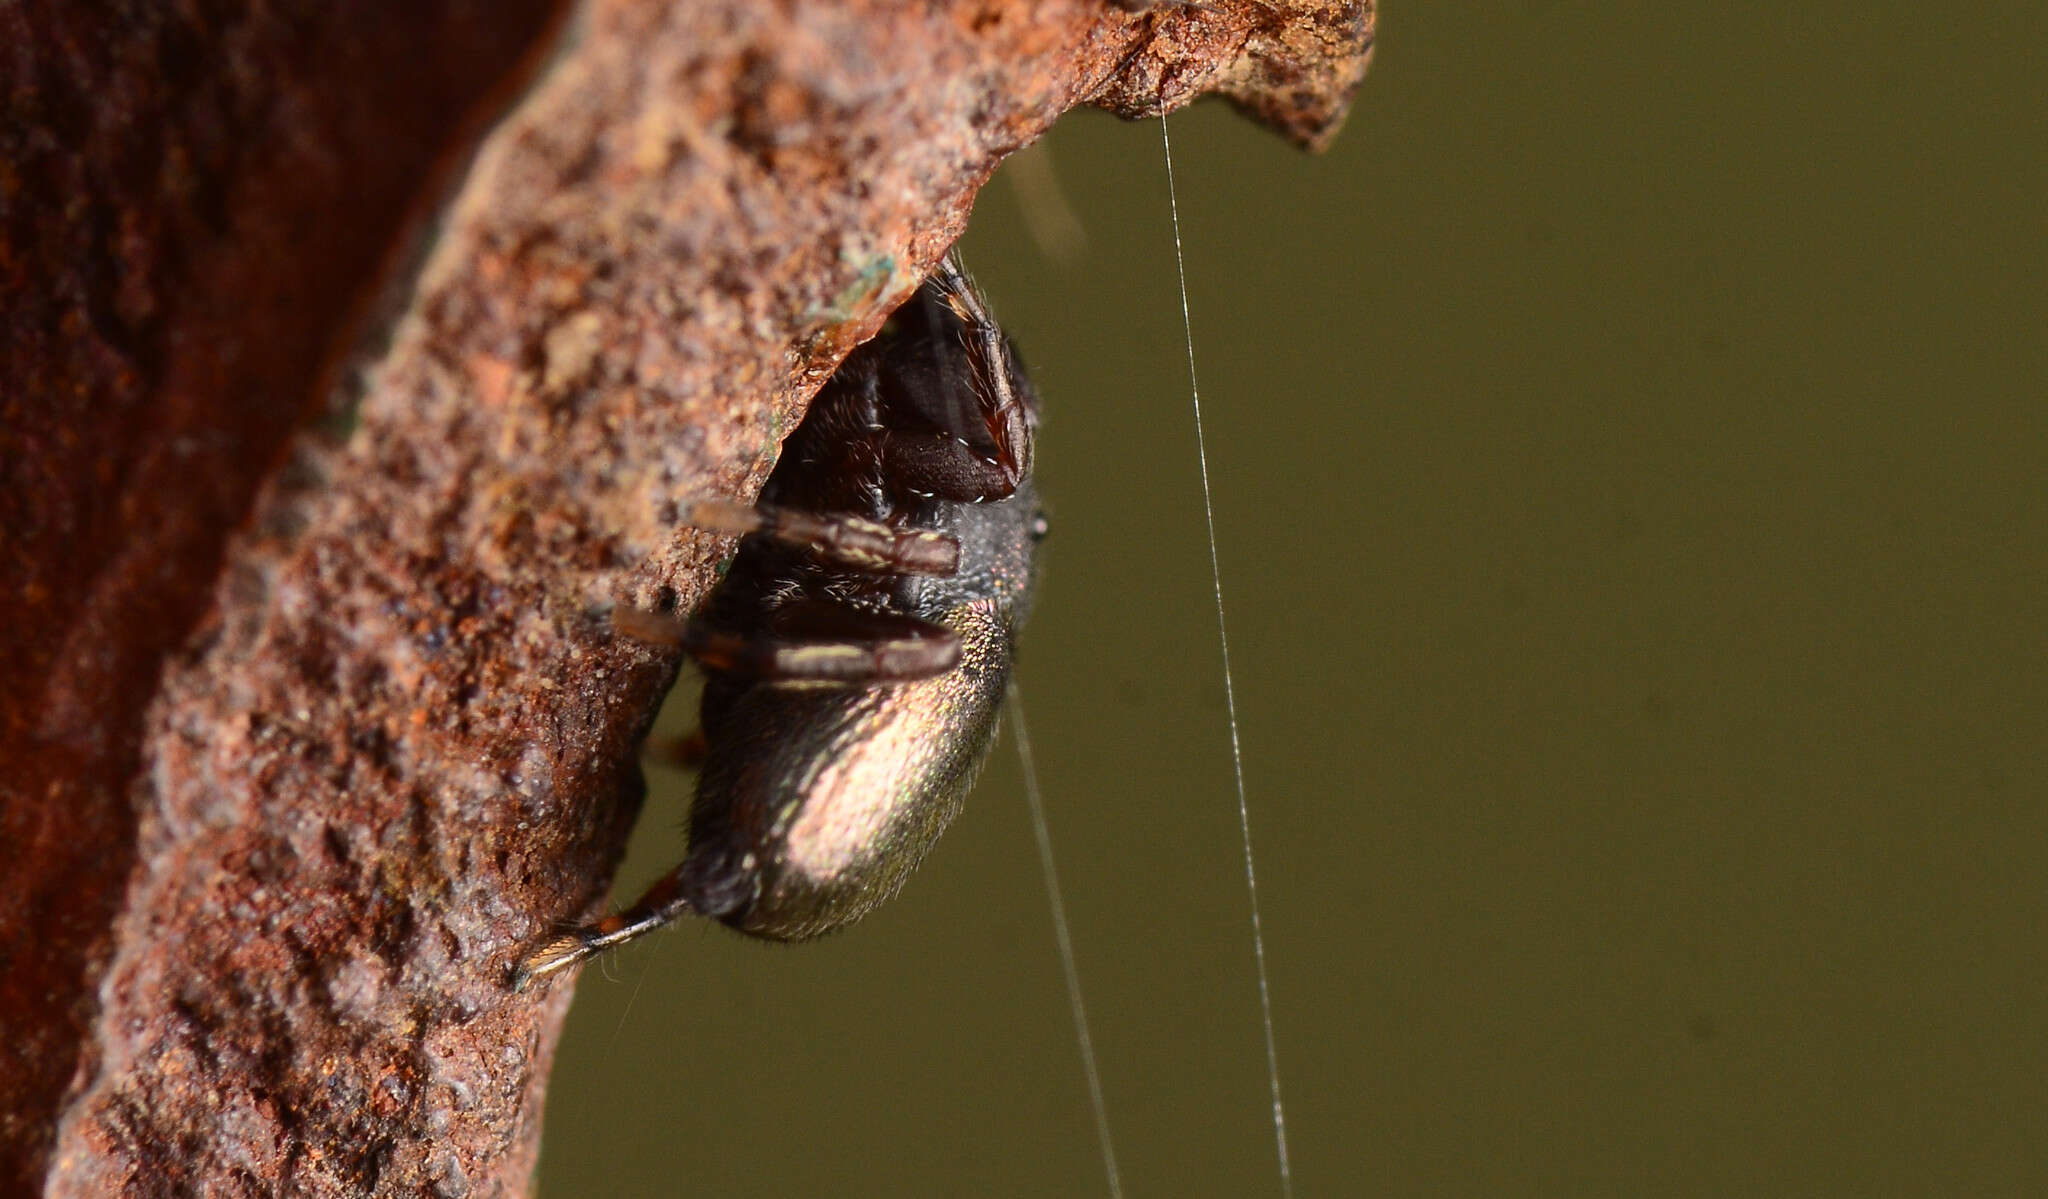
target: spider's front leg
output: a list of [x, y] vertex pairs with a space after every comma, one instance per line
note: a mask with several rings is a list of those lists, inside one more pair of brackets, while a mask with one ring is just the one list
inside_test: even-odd
[[[637, 640], [680, 647], [708, 667], [774, 680], [847, 683], [906, 681], [942, 673], [958, 662], [958, 637], [940, 626], [916, 619], [806, 602], [788, 605], [765, 636], [746, 637], [639, 609], [615, 609], [613, 627]], [[782, 545], [807, 550], [821, 560], [876, 574], [952, 575], [958, 567], [959, 544], [951, 535], [920, 529], [898, 529], [859, 517], [830, 517], [766, 505], [750, 507], [720, 500], [701, 500], [685, 509], [686, 520], [695, 527], [737, 536], [758, 535]], [[690, 770], [701, 765], [708, 749], [702, 731], [648, 745], [642, 757], [659, 765]]]
[[636, 639], [680, 647], [708, 668], [774, 682], [838, 684], [852, 686], [906, 682], [942, 674], [958, 665], [961, 639], [952, 629], [913, 616], [865, 610], [827, 600], [801, 599], [783, 604], [761, 633], [743, 633], [721, 629], [699, 620], [684, 621], [635, 609], [616, 609], [613, 614], [614, 627]]
[[[708, 668], [774, 681], [855, 685], [910, 681], [943, 673], [959, 663], [960, 637], [948, 628], [914, 616], [866, 609], [830, 600], [804, 598], [779, 604], [761, 632], [735, 633], [696, 619], [685, 621], [636, 609], [615, 609], [613, 626], [639, 640], [679, 646]], [[747, 507], [722, 501], [697, 501], [686, 510], [689, 523], [712, 531], [761, 536], [777, 543], [807, 550], [821, 560], [870, 574], [950, 576], [957, 570], [960, 543], [948, 534], [918, 528], [900, 529], [863, 517], [823, 515], [769, 506]]]
[[956, 572], [960, 553], [958, 540], [946, 534], [924, 529], [900, 529], [858, 516], [829, 516], [766, 505], [747, 506], [720, 500], [699, 500], [684, 510], [687, 523], [700, 529], [739, 536], [756, 534], [788, 547], [806, 549], [823, 561], [870, 573], [948, 576]]

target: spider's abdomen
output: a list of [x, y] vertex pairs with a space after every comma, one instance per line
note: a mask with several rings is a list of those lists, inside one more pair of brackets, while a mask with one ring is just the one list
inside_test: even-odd
[[794, 688], [755, 683], [729, 699], [701, 779], [684, 878], [700, 909], [749, 934], [779, 940], [808, 939], [851, 923], [896, 894], [960, 809], [988, 755], [1010, 670], [1014, 625], [1006, 605], [982, 602], [961, 607], [944, 622], [961, 636], [962, 658], [957, 668], [935, 677], [882, 687]]

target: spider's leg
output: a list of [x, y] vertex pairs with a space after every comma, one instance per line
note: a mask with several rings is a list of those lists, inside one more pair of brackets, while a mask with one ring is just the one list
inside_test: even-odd
[[956, 572], [959, 556], [959, 542], [950, 535], [924, 529], [897, 529], [880, 522], [856, 516], [827, 516], [771, 506], [748, 507], [718, 500], [699, 500], [686, 509], [685, 520], [694, 527], [733, 535], [758, 534], [784, 545], [806, 549], [825, 561], [871, 573], [949, 576]]
[[551, 937], [533, 947], [513, 970], [511, 984], [514, 991], [523, 990], [534, 981], [576, 966], [607, 949], [630, 941], [697, 910], [684, 895], [682, 881], [684, 866], [680, 865], [655, 882], [632, 907], [589, 925]]
[[686, 622], [636, 609], [615, 609], [614, 628], [637, 639], [679, 646], [710, 669], [777, 682], [858, 685], [904, 682], [941, 675], [958, 665], [961, 649], [960, 636], [949, 628], [913, 616], [859, 609], [825, 600], [799, 600], [783, 605], [763, 633], [740, 633], [719, 629], [699, 621]]

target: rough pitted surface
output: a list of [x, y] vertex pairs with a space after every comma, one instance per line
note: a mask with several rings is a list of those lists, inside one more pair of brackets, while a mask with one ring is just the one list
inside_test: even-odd
[[134, 793], [144, 722], [167, 653], [184, 639], [212, 594], [226, 540], [307, 409], [324, 353], [444, 147], [542, 35], [557, 0], [418, 0], [401, 8], [301, 0], [188, 4], [24, 1], [0, 4], [0, 1196], [33, 1192], [45, 1170], [57, 1113], [93, 1019], [95, 979], [135, 861]]
[[535, 1157], [541, 1094], [570, 988], [508, 993], [505, 972], [527, 941], [598, 904], [639, 801], [634, 749], [678, 665], [671, 654], [611, 633], [612, 605], [685, 610], [700, 597], [723, 545], [677, 524], [680, 503], [699, 494], [751, 496], [817, 384], [913, 287], [961, 228], [975, 192], [997, 163], [1075, 104], [1099, 102], [1136, 116], [1217, 88], [1298, 141], [1327, 137], [1362, 69], [1370, 11], [1356, 3], [1162, 5], [1136, 14], [1104, 3], [660, 3], [613, 0], [592, 5], [478, 155], [343, 437], [306, 431], [228, 550], [208, 620], [166, 671], [143, 727], [134, 879], [117, 918], [80, 1086], [64, 1108], [48, 1184], [51, 1193], [523, 1193]]

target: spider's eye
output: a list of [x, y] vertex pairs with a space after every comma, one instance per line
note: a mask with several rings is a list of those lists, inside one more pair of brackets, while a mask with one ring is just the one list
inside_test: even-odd
[[1050, 531], [1050, 526], [1046, 514], [1041, 510], [1033, 514], [1029, 531], [1033, 542], [1041, 541], [1047, 537]]

